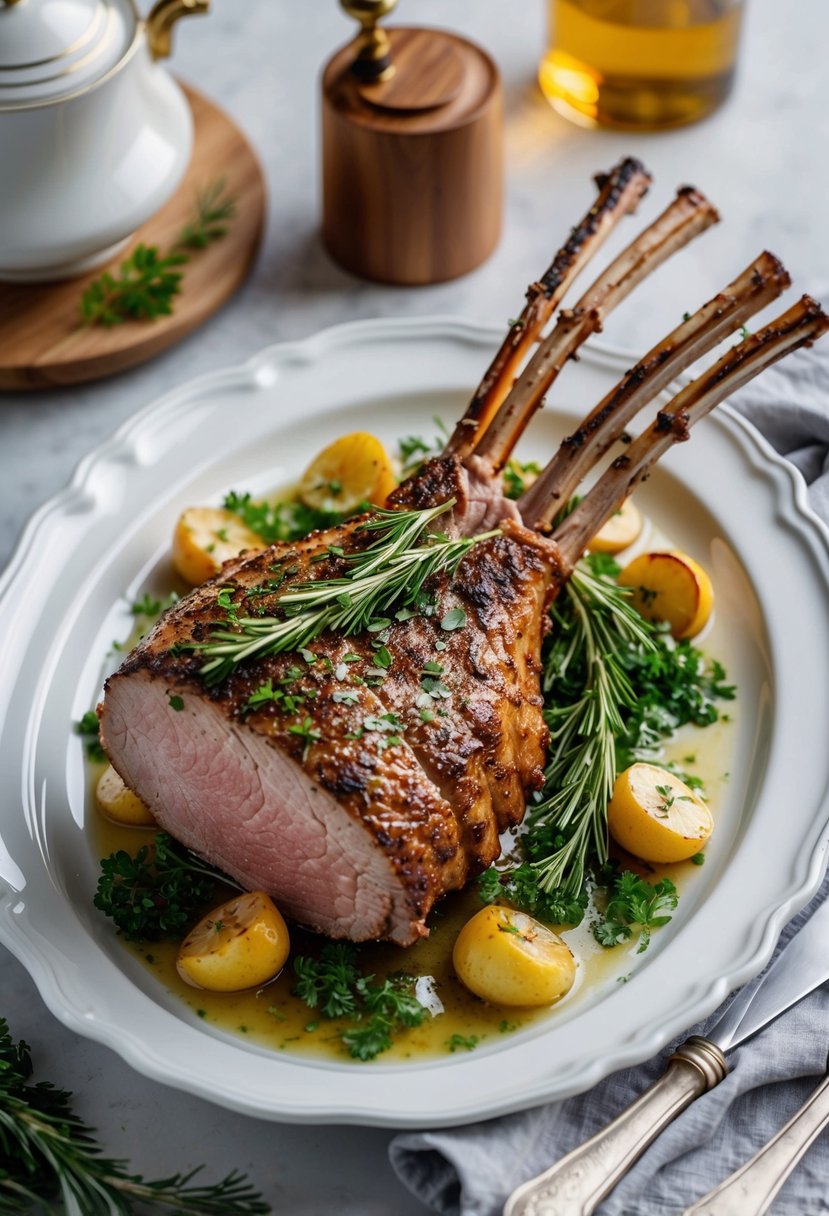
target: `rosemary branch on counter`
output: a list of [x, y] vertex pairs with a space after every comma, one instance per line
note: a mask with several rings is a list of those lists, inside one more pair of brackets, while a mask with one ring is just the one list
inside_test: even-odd
[[30, 1084], [32, 1068], [28, 1044], [12, 1039], [6, 1020], [0, 1017], [0, 1215], [5, 1216], [35, 1212], [40, 1216], [124, 1216], [140, 1210], [155, 1209], [179, 1216], [267, 1216], [271, 1209], [243, 1175], [235, 1171], [214, 1184], [193, 1184], [199, 1169], [151, 1181], [129, 1172], [126, 1162], [105, 1157], [92, 1131], [74, 1113], [71, 1093], [47, 1083]]
[[210, 684], [223, 680], [238, 663], [251, 658], [304, 649], [324, 630], [335, 630], [346, 636], [375, 627], [381, 621], [391, 624], [383, 615], [386, 611], [404, 611], [418, 604], [425, 581], [439, 572], [452, 574], [466, 553], [475, 545], [500, 533], [497, 529], [471, 537], [452, 539], [442, 533], [426, 532], [430, 524], [454, 505], [454, 499], [425, 510], [395, 511], [377, 510], [370, 519], [356, 526], [357, 531], [375, 533], [377, 540], [361, 552], [341, 555], [350, 567], [346, 575], [298, 584], [278, 596], [279, 616], [238, 617], [234, 609], [228, 628], [213, 629], [211, 641], [194, 645], [208, 657], [199, 674]]

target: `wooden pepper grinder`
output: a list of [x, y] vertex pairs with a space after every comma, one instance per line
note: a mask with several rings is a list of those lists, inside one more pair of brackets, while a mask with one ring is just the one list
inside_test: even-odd
[[497, 67], [482, 49], [453, 33], [431, 28], [379, 28], [376, 22], [394, 8], [397, 0], [341, 0], [342, 7], [360, 22], [362, 32], [328, 61], [322, 79], [323, 237], [328, 250], [343, 267], [360, 276], [386, 283], [413, 285], [435, 283], [455, 278], [477, 267], [494, 249], [500, 234], [502, 206], [501, 89]]

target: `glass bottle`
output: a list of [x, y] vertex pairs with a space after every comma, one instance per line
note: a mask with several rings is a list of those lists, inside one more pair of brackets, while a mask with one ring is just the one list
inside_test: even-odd
[[557, 111], [586, 126], [606, 125], [634, 129], [658, 129], [693, 122], [712, 112], [728, 95], [733, 84], [743, 5], [742, 0], [548, 0], [550, 19], [549, 48], [541, 64], [539, 78], [542, 91]]

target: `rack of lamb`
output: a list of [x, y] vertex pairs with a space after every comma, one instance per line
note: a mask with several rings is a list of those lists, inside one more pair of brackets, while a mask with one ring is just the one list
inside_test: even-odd
[[[634, 415], [790, 284], [778, 259], [764, 252], [722, 292], [686, 319], [638, 362], [567, 438], [533, 485], [516, 503], [505, 497], [501, 474], [511, 451], [566, 362], [643, 277], [719, 218], [700, 192], [685, 186], [668, 208], [615, 259], [572, 308], [561, 311], [548, 336], [542, 334], [574, 279], [623, 215], [632, 212], [651, 181], [639, 162], [628, 159], [597, 180], [599, 196], [535, 285], [441, 456], [429, 461], [393, 492], [386, 513], [363, 515], [292, 544], [279, 543], [227, 563], [219, 575], [171, 607], [107, 682], [100, 712], [102, 742], [115, 769], [174, 837], [247, 888], [267, 890], [287, 916], [332, 938], [390, 940], [405, 947], [426, 934], [425, 918], [437, 899], [465, 884], [500, 855], [502, 832], [521, 821], [531, 794], [541, 787], [548, 739], [540, 690], [541, 651], [550, 609], [589, 541], [671, 444], [686, 439], [691, 426], [765, 367], [825, 333], [829, 320], [809, 296], [732, 347], [672, 398], [608, 466], [569, 515], [561, 512], [585, 477], [623, 434]], [[349, 628], [323, 628], [309, 644], [282, 650], [268, 644], [268, 629], [291, 630], [292, 599], [373, 576], [377, 545], [397, 527], [404, 536], [412, 522], [424, 544], [455, 545], [456, 561], [430, 572], [407, 608]], [[348, 615], [349, 596], [340, 590], [340, 618]]]

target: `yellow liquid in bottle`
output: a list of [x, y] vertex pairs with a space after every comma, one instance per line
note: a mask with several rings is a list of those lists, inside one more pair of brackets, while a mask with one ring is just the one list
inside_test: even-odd
[[733, 81], [742, 10], [740, 0], [550, 0], [550, 47], [540, 67], [539, 79], [542, 90], [555, 109], [582, 124], [655, 129], [692, 122], [708, 114], [727, 97]]

